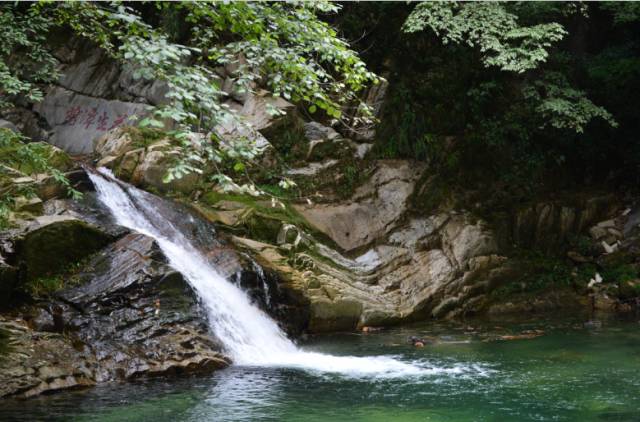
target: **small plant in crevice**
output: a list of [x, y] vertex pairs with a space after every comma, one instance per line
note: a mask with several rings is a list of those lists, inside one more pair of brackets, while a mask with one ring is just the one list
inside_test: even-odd
[[[67, 155], [48, 144], [40, 142], [29, 142], [28, 138], [9, 129], [0, 128], [0, 228], [5, 228], [9, 226], [9, 221], [15, 198], [19, 196], [30, 198], [36, 196], [36, 181], [28, 177], [37, 174], [47, 174], [57, 183], [65, 188], [69, 196], [80, 199], [81, 193], [73, 187], [63, 172], [71, 167], [71, 162]], [[20, 178], [24, 179], [23, 183], [14, 182]]]
[[71, 263], [55, 274], [48, 274], [25, 282], [21, 289], [25, 293], [34, 298], [46, 297], [60, 290], [78, 285], [82, 283], [82, 279], [79, 275], [79, 271], [85, 264], [89, 262], [93, 255], [91, 255], [77, 262]]

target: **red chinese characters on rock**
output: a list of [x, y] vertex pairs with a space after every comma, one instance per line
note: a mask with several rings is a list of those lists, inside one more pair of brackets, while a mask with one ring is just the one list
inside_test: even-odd
[[97, 113], [97, 108], [93, 107], [95, 108], [91, 108], [86, 114], [86, 117], [84, 121], [85, 125], [85, 129], [89, 129], [93, 124], [95, 120]]
[[107, 113], [103, 111], [103, 112], [98, 119], [98, 123], [97, 128], [98, 131], [106, 131], [108, 130], [108, 126], [107, 126], [109, 118], [108, 117]]
[[98, 107], [85, 108], [77, 107], [70, 107], [65, 114], [64, 125], [69, 126], [81, 126], [87, 131], [95, 126], [95, 130], [103, 132], [116, 128], [134, 117], [134, 114], [122, 113], [117, 115], [109, 125], [111, 119], [109, 115], [105, 110], [98, 114]]
[[83, 112], [83, 110], [79, 107], [73, 107], [69, 109], [68, 109], [65, 115], [65, 117], [64, 124], [72, 126], [75, 126], [80, 117], [80, 116]]
[[109, 128], [109, 130], [114, 129], [114, 128], [119, 126], [126, 120], [131, 116], [125, 113], [123, 114], [119, 114], [117, 118], [115, 119], [113, 123]]

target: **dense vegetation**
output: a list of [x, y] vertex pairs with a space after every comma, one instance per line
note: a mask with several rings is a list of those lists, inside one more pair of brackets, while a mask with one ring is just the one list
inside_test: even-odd
[[[185, 158], [174, 170], [174, 176], [197, 170], [202, 159], [220, 162], [224, 158], [252, 158], [258, 153], [253, 146], [239, 140], [222, 145], [214, 129], [222, 122], [236, 117], [234, 112], [222, 104], [225, 95], [217, 81], [214, 68], [232, 63], [237, 67], [236, 90], [244, 91], [254, 89], [257, 79], [276, 95], [295, 102], [306, 104], [310, 113], [322, 111], [332, 118], [342, 119], [343, 108], [357, 100], [355, 93], [377, 79], [327, 24], [318, 19], [318, 14], [336, 12], [338, 7], [326, 2], [300, 3], [162, 3], [127, 6], [120, 3], [37, 3], [22, 5], [3, 5], [1, 14], [4, 26], [11, 29], [3, 35], [0, 66], [4, 106], [21, 96], [28, 101], [35, 101], [43, 97], [38, 83], [55, 81], [55, 59], [44, 43], [50, 31], [71, 29], [75, 34], [89, 39], [118, 59], [136, 66], [135, 78], [158, 79], [168, 82], [170, 90], [168, 103], [156, 108], [150, 117], [139, 123], [144, 127], [165, 127], [165, 120], [172, 120], [174, 135], [185, 142]], [[211, 132], [211, 138], [196, 149], [187, 140], [189, 131]], [[274, 115], [282, 111], [273, 109]]]
[[[381, 158], [410, 157], [429, 162], [435, 182], [427, 193], [433, 203], [457, 192], [476, 192], [468, 201], [486, 197], [489, 189], [496, 204], [528, 199], [537, 194], [571, 187], [606, 183], [632, 186], [637, 182], [640, 153], [636, 139], [638, 98], [632, 94], [640, 85], [639, 7], [637, 3], [474, 2], [401, 4], [395, 3], [364, 3], [337, 5], [327, 2], [275, 3], [134, 3], [39, 2], [1, 4], [0, 22], [4, 28], [0, 45], [0, 108], [4, 111], [41, 100], [46, 85], [56, 80], [55, 35], [71, 33], [86, 39], [108, 52], [113, 58], [136, 66], [135, 78], [165, 80], [170, 88], [167, 102], [154, 108], [139, 126], [166, 131], [184, 151], [167, 176], [167, 180], [201, 170], [205, 162], [217, 169], [216, 182], [229, 185], [263, 151], [248, 138], [222, 139], [216, 128], [232, 119], [243, 125], [236, 112], [223, 104], [226, 97], [214, 72], [218, 66], [237, 67], [234, 91], [265, 89], [297, 104], [302, 111], [345, 130], [372, 124], [370, 108], [362, 103], [360, 93], [383, 75], [391, 84], [378, 126], [374, 155]], [[280, 174], [282, 187], [292, 183]], [[206, 137], [193, 137], [194, 132], [206, 133]], [[340, 36], [353, 41], [351, 47]]]
[[515, 198], [526, 199], [537, 193], [578, 186], [612, 183], [617, 186], [636, 184], [640, 157], [636, 139], [638, 99], [630, 94], [640, 86], [639, 3], [562, 3], [546, 2], [470, 3], [425, 3], [417, 5], [378, 4], [350, 5], [338, 22], [347, 38], [355, 40], [354, 47], [363, 51], [363, 57], [374, 70], [391, 81], [386, 110], [381, 119], [376, 146], [379, 157], [415, 157], [430, 162], [434, 172], [449, 189], [483, 190], [479, 197], [486, 198], [486, 188], [492, 192], [491, 197], [509, 203]]
[[[57, 34], [69, 34], [89, 40], [116, 59], [135, 67], [134, 78], [165, 81], [169, 88], [166, 102], [154, 108], [139, 124], [143, 128], [164, 129], [182, 148], [182, 153], [167, 175], [167, 181], [190, 172], [202, 172], [203, 162], [218, 168], [216, 179], [220, 184], [229, 185], [234, 183], [218, 166], [240, 170], [262, 152], [260, 146], [243, 136], [224, 139], [219, 134], [219, 126], [232, 120], [238, 125], [245, 125], [235, 111], [223, 103], [228, 94], [222, 90], [214, 69], [221, 66], [234, 65], [236, 76], [233, 89], [237, 93], [264, 87], [275, 95], [298, 104], [312, 114], [319, 114], [346, 126], [365, 125], [372, 122], [368, 107], [359, 101], [357, 93], [378, 79], [328, 24], [319, 19], [319, 15], [338, 12], [338, 7], [326, 1], [293, 3], [195, 2], [142, 4], [75, 2], [6, 3], [0, 6], [0, 20], [3, 30], [0, 40], [0, 112], [42, 100], [44, 87], [58, 78], [54, 51], [57, 45], [49, 40]], [[18, 153], [33, 157], [33, 148], [26, 147]], [[276, 115], [284, 112], [273, 107], [270, 112]], [[292, 183], [282, 177], [282, 187]], [[193, 136], [194, 133], [205, 133], [205, 137]], [[9, 200], [5, 194], [3, 204]]]

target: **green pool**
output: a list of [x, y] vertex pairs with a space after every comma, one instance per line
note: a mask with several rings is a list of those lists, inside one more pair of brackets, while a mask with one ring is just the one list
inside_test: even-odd
[[[370, 334], [345, 334], [315, 337], [304, 344], [305, 349], [340, 355], [389, 355], [430, 368], [425, 375], [398, 378], [362, 377], [316, 373], [284, 368], [233, 367], [206, 377], [192, 377], [177, 379], [159, 379], [127, 384], [115, 384], [84, 391], [69, 392], [26, 401], [0, 400], [0, 420], [121, 421], [405, 421], [512, 421], [547, 420], [597, 421], [640, 421], [640, 324], [637, 318], [623, 321], [610, 319], [585, 324], [586, 318], [511, 324], [485, 321], [443, 325], [423, 324]], [[413, 348], [405, 342], [409, 335], [429, 337], [435, 342], [424, 348]]]

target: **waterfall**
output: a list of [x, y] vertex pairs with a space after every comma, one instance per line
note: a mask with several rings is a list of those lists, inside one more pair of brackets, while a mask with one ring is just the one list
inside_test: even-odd
[[149, 200], [150, 194], [118, 181], [108, 169], [99, 169], [97, 173], [89, 172], [89, 176], [95, 186], [98, 198], [110, 211], [118, 224], [153, 238], [167, 257], [171, 266], [181, 273], [198, 294], [206, 308], [210, 325], [213, 332], [221, 341], [235, 365], [289, 367], [324, 373], [337, 373], [355, 376], [387, 376], [394, 377], [430, 373], [437, 370], [414, 363], [409, 363], [385, 356], [366, 357], [336, 356], [303, 350], [294, 344], [268, 315], [252, 304], [247, 294], [238, 287], [222, 277], [185, 235], [172, 224], [161, 216]]

